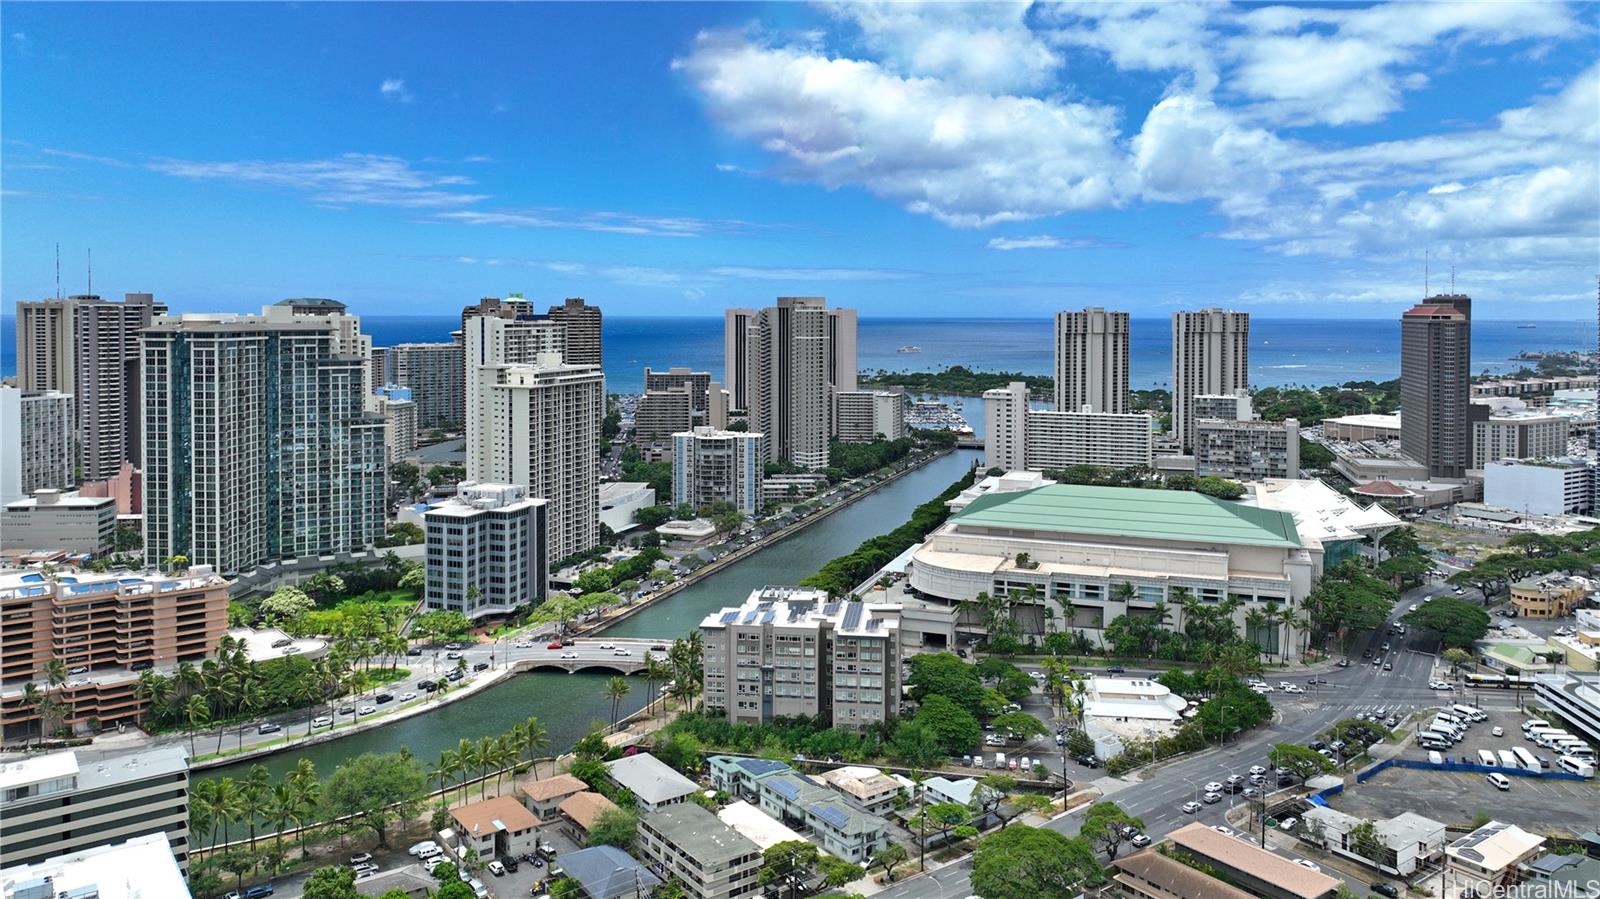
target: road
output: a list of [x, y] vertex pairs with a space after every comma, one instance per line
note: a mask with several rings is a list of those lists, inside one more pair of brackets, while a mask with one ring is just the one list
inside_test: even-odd
[[[1223, 780], [1230, 774], [1244, 774], [1251, 765], [1265, 765], [1270, 746], [1279, 742], [1307, 743], [1340, 719], [1374, 711], [1412, 710], [1444, 701], [1455, 694], [1433, 691], [1426, 686], [1436, 660], [1430, 653], [1406, 646], [1380, 628], [1361, 643], [1393, 666], [1391, 671], [1356, 658], [1350, 668], [1336, 668], [1326, 675], [1330, 684], [1310, 687], [1301, 695], [1273, 692], [1269, 697], [1280, 715], [1273, 723], [1253, 730], [1217, 749], [1164, 764], [1144, 781], [1132, 782], [1102, 776], [1092, 782], [1130, 814], [1144, 819], [1146, 833], [1157, 843], [1170, 832], [1194, 820], [1211, 825], [1223, 824], [1223, 814], [1238, 798], [1233, 795], [1192, 815], [1182, 812], [1181, 805], [1195, 797], [1204, 783]], [[875, 895], [888, 899], [963, 899], [972, 896], [970, 857], [924, 876], [905, 880]], [[1055, 772], [1061, 771], [1061, 753], [1052, 741], [1041, 740], [1020, 750], [1007, 749], [1007, 754], [1034, 754]], [[1449, 589], [1436, 584], [1409, 591], [1395, 606], [1390, 625], [1425, 596], [1445, 593]], [[1073, 813], [1059, 817], [1044, 826], [1070, 836], [1076, 835], [1082, 819]], [[1370, 896], [1369, 881], [1381, 879], [1375, 874], [1370, 879], [1345, 879], [1356, 895]], [[1081, 783], [1101, 773], [1069, 763], [1068, 776]], [[1280, 679], [1305, 687], [1308, 674], [1263, 675], [1274, 686]], [[1380, 649], [1386, 640], [1394, 644], [1388, 653]], [[1325, 872], [1340, 876], [1330, 867]]]

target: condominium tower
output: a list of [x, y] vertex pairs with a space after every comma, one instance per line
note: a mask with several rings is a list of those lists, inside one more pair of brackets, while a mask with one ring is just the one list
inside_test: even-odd
[[63, 489], [72, 487], [75, 456], [75, 424], [73, 396], [59, 392], [33, 392], [0, 385], [0, 503], [8, 503], [31, 495], [40, 489]]
[[1092, 412], [1086, 408], [1076, 411], [1030, 410], [1026, 383], [1014, 381], [1006, 387], [987, 390], [983, 395], [985, 414], [985, 465], [1012, 470], [1052, 471], [1077, 464], [1122, 468], [1151, 466], [1153, 459], [1152, 417], [1145, 413]]
[[765, 436], [758, 432], [733, 432], [703, 426], [673, 435], [673, 505], [687, 504], [697, 509], [718, 501], [727, 502], [746, 516], [755, 517], [761, 513]]
[[75, 308], [82, 297], [70, 297], [16, 302], [16, 363], [17, 386], [24, 391], [57, 391], [70, 394], [75, 390], [76, 360]]
[[393, 384], [410, 390], [413, 401], [416, 405], [418, 427], [425, 429], [460, 426], [464, 419], [465, 401], [462, 346], [455, 343], [403, 343], [387, 348]]
[[1055, 321], [1055, 402], [1057, 410], [1065, 412], [1126, 413], [1129, 407], [1129, 316], [1127, 312], [1108, 311], [1099, 307], [1092, 307], [1076, 312], [1058, 312]]
[[767, 434], [769, 459], [787, 461], [815, 470], [828, 464], [828, 441], [834, 425], [833, 393], [856, 390], [856, 315], [853, 309], [828, 309], [823, 297], [779, 297], [775, 306], [756, 310], [728, 310], [725, 319], [725, 361], [736, 406], [742, 395], [751, 429]]
[[1248, 388], [1249, 313], [1226, 311], [1216, 307], [1195, 311], [1174, 313], [1172, 320], [1172, 379], [1171, 383], [1172, 425], [1177, 443], [1184, 452], [1193, 446], [1195, 417], [1192, 399], [1197, 395], [1222, 395]]
[[152, 565], [178, 554], [227, 574], [250, 570], [266, 561], [362, 550], [385, 532], [385, 428], [381, 416], [365, 412], [368, 359], [339, 352], [346, 343], [338, 316], [295, 314], [269, 306], [262, 315], [186, 316], [161, 320], [143, 332], [142, 366], [144, 463], [143, 496], [145, 553]]
[[81, 479], [103, 480], [117, 477], [125, 461], [140, 466], [139, 365], [139, 331], [152, 323], [155, 316], [165, 314], [166, 306], [147, 293], [128, 293], [120, 304], [95, 297], [79, 297], [75, 309], [75, 391], [81, 446]]
[[1401, 321], [1401, 451], [1426, 467], [1431, 478], [1463, 479], [1471, 459], [1472, 424], [1469, 415], [1471, 383], [1471, 299], [1465, 295], [1435, 295], [1403, 313]]
[[565, 333], [565, 347], [562, 361], [573, 365], [602, 366], [602, 313], [599, 307], [588, 305], [583, 298], [566, 298], [562, 304], [549, 307], [547, 316], [561, 325]]
[[596, 366], [569, 365], [562, 360], [563, 335], [560, 326], [550, 322], [478, 318], [464, 333], [468, 365], [467, 476], [474, 480], [526, 486], [530, 495], [548, 501], [548, 557], [554, 561], [593, 547], [598, 541], [598, 495], [599, 445], [606, 398], [603, 372]]

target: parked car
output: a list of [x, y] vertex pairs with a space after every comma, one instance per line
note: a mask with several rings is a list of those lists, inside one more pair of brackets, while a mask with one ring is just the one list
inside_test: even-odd
[[278, 732], [282, 730], [280, 725], [268, 722], [258, 726], [258, 734], [268, 734]]
[[502, 861], [495, 860], [488, 863], [487, 869], [493, 876], [503, 876], [508, 872]]
[[1130, 839], [1131, 845], [1142, 848], [1151, 844], [1151, 838], [1141, 832]]
[[1199, 812], [1202, 807], [1200, 803], [1193, 801], [1185, 802], [1181, 807], [1182, 811], [1189, 814], [1194, 814]]
[[350, 856], [349, 863], [352, 867], [372, 862], [372, 855], [367, 852], [362, 852]]
[[424, 858], [438, 853], [442, 850], [438, 843], [432, 840], [426, 840], [413, 845], [408, 850], [408, 854], [420, 858]]
[[1375, 894], [1393, 899], [1397, 899], [1400, 894], [1398, 888], [1393, 884], [1386, 882], [1376, 882], [1371, 885], [1371, 891]]
[[331, 726], [333, 720], [331, 716], [316, 716], [311, 722], [311, 728], [318, 728]]
[[477, 662], [472, 666], [472, 670], [476, 672], [486, 670], [490, 667], [488, 662]]
[[270, 883], [253, 886], [247, 889], [244, 895], [244, 899], [262, 899], [273, 895], [275, 891], [274, 886]]

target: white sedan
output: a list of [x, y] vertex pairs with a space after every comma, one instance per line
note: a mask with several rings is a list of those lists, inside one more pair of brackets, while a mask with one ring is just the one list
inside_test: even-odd
[[377, 711], [375, 707], [370, 705], [363, 705], [358, 708], [356, 714], [359, 716], [363, 716], [375, 713]]
[[1302, 687], [1292, 684], [1285, 684], [1281, 687], [1286, 693], [1293, 694], [1302, 694], [1306, 691]]
[[564, 652], [560, 655], [560, 659], [565, 660], [576, 660], [578, 657], [577, 652]]
[[399, 700], [403, 702], [415, 699], [417, 694], [407, 691], [409, 692], [404, 692], [399, 695]]
[[1189, 814], [1197, 814], [1201, 809], [1201, 804], [1194, 801], [1190, 801], [1183, 804], [1181, 808], [1182, 811]]

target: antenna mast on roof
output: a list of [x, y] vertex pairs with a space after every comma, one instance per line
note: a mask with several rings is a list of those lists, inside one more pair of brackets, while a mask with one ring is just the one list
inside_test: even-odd
[[1425, 249], [1425, 268], [1424, 272], [1425, 278], [1425, 284], [1424, 299], [1429, 295], [1429, 252]]
[[60, 271], [59, 248], [59, 241], [55, 245], [55, 299], [61, 299], [60, 282]]
[[1451, 268], [1450, 279], [1451, 293], [1455, 294], [1455, 271], [1456, 267], [1454, 263], [1452, 263]]
[[93, 296], [92, 281], [92, 247], [87, 250], [87, 295]]

